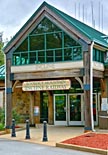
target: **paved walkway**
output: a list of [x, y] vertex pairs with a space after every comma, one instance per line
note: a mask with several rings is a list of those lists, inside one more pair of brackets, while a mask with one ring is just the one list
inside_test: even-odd
[[[51, 146], [55, 146], [56, 144], [57, 143], [67, 139], [70, 138], [83, 134], [84, 134], [84, 127], [73, 127], [59, 126], [47, 125], [47, 136], [48, 140], [47, 142], [43, 142], [43, 126], [44, 125], [40, 124], [35, 127], [31, 127], [30, 130], [30, 139], [25, 139], [26, 135], [26, 131], [25, 129], [18, 131], [18, 129], [16, 129], [16, 137], [11, 137], [11, 132], [10, 134], [0, 135], [0, 138], [6, 138], [14, 140], [23, 141], [25, 141], [39, 144], [43, 144]], [[97, 127], [96, 132], [99, 132], [108, 133], [108, 130], [99, 130]]]
[[24, 129], [20, 131], [16, 130], [16, 137], [11, 137], [11, 132], [10, 134], [0, 135], [0, 138], [6, 138], [14, 140], [24, 141], [31, 142], [35, 143], [48, 145], [51, 146], [55, 146], [57, 142], [60, 142], [69, 138], [70, 138], [80, 135], [84, 133], [84, 128], [82, 127], [73, 127], [59, 126], [47, 125], [47, 136], [48, 140], [47, 142], [43, 142], [43, 126], [44, 125], [40, 124], [39, 125], [35, 127], [31, 127], [30, 130], [30, 138], [29, 140], [25, 139], [26, 135], [26, 130]]

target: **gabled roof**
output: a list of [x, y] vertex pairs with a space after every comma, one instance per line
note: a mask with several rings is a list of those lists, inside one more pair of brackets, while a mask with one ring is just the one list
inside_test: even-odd
[[71, 26], [75, 28], [80, 33], [85, 36], [90, 40], [93, 41], [98, 44], [105, 47], [108, 47], [107, 39], [106, 41], [105, 38], [106, 37], [108, 36], [104, 34], [91, 27], [72, 17], [61, 11], [45, 2], [44, 1], [41, 5], [31, 17], [24, 25], [16, 34], [11, 40], [4, 48], [4, 51], [5, 53], [9, 51], [8, 50], [12, 48], [12, 46], [13, 46], [15, 45], [11, 43], [18, 37], [18, 35], [22, 33], [26, 27], [28, 25], [32, 22], [34, 18], [43, 7], [46, 7], [56, 14], [58, 16], [61, 18]]
[[4, 80], [5, 78], [5, 65], [1, 65], [3, 66], [0, 66], [0, 80]]

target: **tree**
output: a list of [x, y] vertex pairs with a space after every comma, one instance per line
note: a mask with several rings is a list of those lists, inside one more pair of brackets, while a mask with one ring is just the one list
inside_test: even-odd
[[2, 43], [4, 42], [0, 42], [0, 66], [4, 64], [4, 54], [2, 49], [4, 44]]

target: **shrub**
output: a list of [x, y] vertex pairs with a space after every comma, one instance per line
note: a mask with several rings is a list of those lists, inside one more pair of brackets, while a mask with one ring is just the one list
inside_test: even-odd
[[0, 108], [0, 123], [4, 125], [5, 123], [5, 109], [4, 108]]
[[17, 124], [20, 123], [21, 118], [20, 114], [17, 113], [16, 109], [13, 109], [12, 112], [12, 118], [15, 119], [15, 123]]
[[[15, 123], [18, 124], [20, 122], [21, 116], [17, 113], [16, 109], [13, 109], [12, 112], [12, 118], [15, 119]], [[5, 109], [4, 108], [0, 108], [0, 125], [1, 123], [4, 127], [5, 121]]]
[[0, 125], [0, 131], [4, 130], [4, 126], [1, 122]]

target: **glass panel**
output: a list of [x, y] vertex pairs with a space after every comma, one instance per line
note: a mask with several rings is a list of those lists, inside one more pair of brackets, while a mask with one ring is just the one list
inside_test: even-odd
[[37, 35], [35, 36], [30, 36], [30, 51], [36, 50], [40, 50], [44, 49], [44, 35]]
[[51, 49], [54, 48], [52, 49], [57, 48], [62, 48], [62, 34], [63, 33], [60, 32], [56, 33], [46, 34], [46, 47], [47, 49]]
[[72, 95], [69, 97], [70, 109], [70, 121], [81, 121], [81, 95]]
[[28, 53], [21, 53], [21, 64], [24, 64], [22, 65], [27, 64], [29, 63], [28, 60]]
[[80, 46], [80, 44], [79, 44], [69, 36], [65, 33], [64, 34], [64, 47], [69, 47], [76, 46]]
[[58, 121], [66, 121], [66, 96], [65, 95], [61, 95], [59, 96], [55, 96], [55, 120]]
[[53, 58], [54, 59], [53, 51], [49, 50], [47, 51], [46, 52], [46, 62], [54, 62]]
[[72, 60], [73, 59], [72, 56], [72, 49], [70, 48], [68, 48], [64, 50], [64, 61]]
[[74, 48], [73, 49], [73, 60], [81, 60], [82, 58], [82, 52], [81, 47], [76, 47]]
[[24, 51], [28, 51], [28, 38], [26, 38], [21, 44], [15, 51], [15, 52]]
[[54, 32], [60, 31], [60, 29], [48, 19], [46, 18], [44, 18], [32, 32], [31, 34], [37, 34], [41, 33]]
[[44, 63], [45, 61], [45, 51], [38, 51], [38, 63]]
[[62, 61], [62, 50], [56, 50], [55, 53], [55, 61]]
[[36, 52], [31, 52], [29, 53], [30, 55], [30, 59], [29, 63], [32, 64], [36, 63]]
[[14, 54], [13, 57], [13, 65], [20, 65], [21, 63], [20, 53], [16, 54]]

